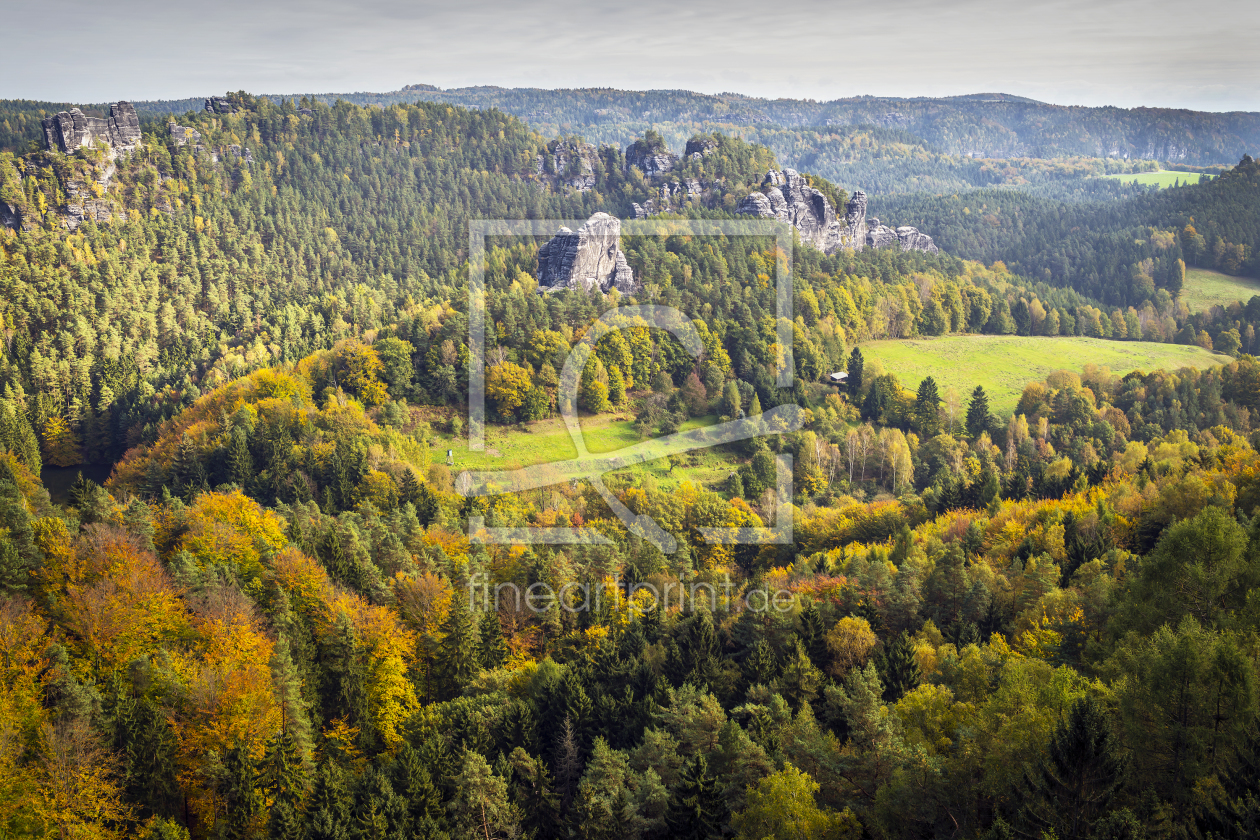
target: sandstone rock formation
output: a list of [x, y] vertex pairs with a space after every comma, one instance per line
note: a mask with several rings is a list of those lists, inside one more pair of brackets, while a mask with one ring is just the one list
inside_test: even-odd
[[[594, 145], [569, 141], [553, 140], [547, 145], [548, 153], [551, 157], [556, 181], [579, 191], [588, 191], [594, 188], [596, 181], [595, 172], [599, 162], [598, 153]], [[543, 176], [546, 172], [544, 155], [536, 155], [536, 175]]]
[[177, 146], [185, 146], [200, 144], [201, 137], [200, 133], [193, 128], [181, 126], [172, 122], [168, 124], [168, 128], [171, 138]]
[[625, 155], [626, 167], [637, 166], [645, 175], [649, 177], [671, 171], [677, 164], [679, 159], [677, 155], [671, 152], [666, 148], [651, 148], [641, 140], [627, 147]]
[[737, 207], [738, 213], [766, 218], [774, 218], [792, 225], [799, 231], [802, 241], [807, 242], [825, 253], [831, 253], [840, 247], [841, 232], [834, 208], [821, 192], [809, 186], [800, 174], [791, 168], [782, 171], [770, 170], [763, 181], [761, 191], [749, 194]]
[[18, 209], [14, 206], [8, 203], [0, 201], [0, 226], [16, 230], [21, 227], [21, 217]]
[[917, 250], [935, 254], [939, 252], [931, 237], [922, 233], [912, 226], [902, 226], [895, 229], [903, 251]]
[[205, 100], [204, 110], [208, 112], [219, 114], [229, 114], [237, 112], [240, 108], [235, 103], [224, 97], [212, 97]]
[[140, 142], [141, 134], [138, 116], [131, 102], [118, 102], [111, 106], [109, 118], [85, 116], [79, 108], [61, 112], [42, 121], [45, 144], [47, 149], [68, 153], [83, 147], [90, 147], [102, 141], [113, 156], [117, 151], [134, 149]]
[[763, 181], [761, 191], [749, 194], [737, 207], [737, 213], [765, 218], [774, 218], [792, 225], [797, 229], [803, 241], [826, 253], [842, 250], [860, 250], [865, 247], [879, 248], [897, 244], [903, 251], [916, 250], [937, 254], [937, 248], [930, 237], [909, 226], [892, 229], [881, 224], [878, 218], [866, 219], [867, 197], [863, 190], [856, 190], [846, 204], [843, 218], [839, 218], [827, 197], [806, 183], [804, 178], [791, 168], [782, 171], [770, 170]]
[[606, 213], [600, 212], [595, 214], [575, 232], [563, 226], [555, 236], [540, 248], [538, 255], [538, 279], [541, 291], [550, 291], [581, 286], [588, 290], [595, 286], [605, 293], [614, 288], [623, 293], [632, 293], [636, 288], [633, 273], [619, 247], [621, 221]]
[[845, 205], [845, 214], [840, 235], [840, 247], [849, 250], [861, 250], [866, 243], [867, 231], [866, 211], [867, 207], [867, 197], [864, 191], [857, 189]]
[[690, 139], [687, 144], [684, 153], [684, 159], [701, 159], [715, 149], [717, 145], [716, 141], [709, 137], [703, 136], [698, 136]]

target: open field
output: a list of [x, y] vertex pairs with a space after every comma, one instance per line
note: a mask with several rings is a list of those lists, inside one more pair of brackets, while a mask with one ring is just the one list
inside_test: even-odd
[[860, 346], [870, 372], [877, 366], [897, 376], [903, 387], [914, 390], [925, 375], [933, 375], [943, 396], [946, 390], [954, 387], [964, 403], [977, 384], [985, 387], [993, 412], [1008, 416], [1013, 410], [1025, 385], [1061, 368], [1078, 372], [1088, 363], [1107, 367], [1118, 376], [1134, 370], [1173, 369], [1190, 366], [1204, 368], [1230, 361], [1228, 356], [1215, 354], [1198, 347], [1146, 342], [1127, 342], [1081, 337], [950, 336], [937, 338], [870, 342]]
[[1125, 183], [1137, 183], [1145, 186], [1154, 185], [1164, 188], [1173, 186], [1179, 182], [1182, 186], [1191, 183], [1198, 183], [1200, 177], [1198, 173], [1159, 170], [1154, 172], [1117, 174], [1109, 175], [1103, 177], [1121, 181]]
[[[437, 434], [438, 448], [433, 451], [432, 463], [445, 463], [445, 449], [453, 449], [452, 474], [457, 475], [464, 470], [508, 470], [577, 458], [577, 450], [560, 416], [524, 425], [527, 432], [517, 426], [509, 427], [486, 424], [486, 450], [481, 452], [469, 451], [466, 433], [457, 439], [445, 434]], [[701, 449], [679, 456], [671, 472], [670, 464], [664, 459], [648, 462], [627, 470], [649, 480], [662, 489], [679, 486], [683, 481], [690, 481], [716, 490], [725, 480], [733, 468], [730, 453], [712, 449]], [[583, 416], [581, 421], [587, 448], [593, 454], [612, 453], [640, 442], [629, 412], [616, 412], [595, 416]], [[711, 415], [690, 420], [679, 429], [684, 431], [714, 424], [718, 417]]]
[[1187, 268], [1181, 297], [1192, 311], [1202, 310], [1218, 305], [1225, 306], [1236, 301], [1247, 302], [1252, 296], [1260, 295], [1260, 280], [1243, 277], [1234, 277], [1210, 270], [1197, 268]]

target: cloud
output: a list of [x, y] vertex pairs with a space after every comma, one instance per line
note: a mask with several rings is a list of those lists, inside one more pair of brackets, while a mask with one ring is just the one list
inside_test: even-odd
[[911, 96], [1002, 91], [1065, 104], [1157, 105], [1219, 110], [1260, 108], [1255, 79], [1260, 77], [1260, 5], [1251, 0], [1228, 0], [1214, 5], [1212, 15], [1186, 15], [1184, 5], [1165, 2], [1057, 0], [1027, 6], [996, 0], [774, 3], [646, 0], [614, 6], [527, 1], [511, 3], [374, 0], [357, 3], [227, 0], [216, 4], [119, 0], [106, 13], [84, 0], [49, 0], [17, 6], [6, 13], [8, 59], [0, 96], [65, 101], [179, 98], [243, 89], [261, 93], [391, 90], [408, 83], [558, 87], [682, 88], [711, 92], [732, 90], [753, 95], [827, 99], [864, 94]]

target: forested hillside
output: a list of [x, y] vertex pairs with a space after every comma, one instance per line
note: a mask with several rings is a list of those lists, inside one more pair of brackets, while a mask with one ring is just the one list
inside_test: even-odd
[[[885, 222], [907, 225], [919, 211], [951, 242], [940, 255], [894, 248], [780, 253], [772, 239], [696, 236], [678, 225], [687, 218], [725, 219], [777, 162], [770, 150], [721, 133], [695, 137], [696, 156], [651, 176], [618, 149], [542, 136], [505, 111], [427, 102], [371, 107], [231, 95], [222, 109], [148, 125], [137, 148], [0, 153], [0, 319], [0, 834], [16, 838], [642, 838], [1246, 838], [1258, 823], [1260, 579], [1259, 297], [1191, 314], [1175, 297], [1187, 258], [1227, 241], [1247, 266], [1254, 161], [1210, 182], [1080, 211], [1099, 231], [1079, 249], [1080, 222], [1029, 230], [1031, 216], [1079, 207], [968, 194], [961, 223], [948, 201], [879, 205]], [[577, 382], [582, 417], [630, 426], [638, 440], [760, 415], [766, 434], [703, 452], [722, 466], [717, 479], [661, 482], [637, 466], [602, 477], [615, 502], [673, 536], [672, 554], [629, 529], [590, 483], [579, 481], [512, 494], [466, 496], [442, 453], [466, 428], [469, 348], [467, 221], [486, 218], [585, 219], [598, 210], [623, 216], [652, 197], [660, 236], [621, 237], [632, 291], [538, 290], [538, 241], [493, 238], [486, 252], [486, 412], [494, 434], [527, 439], [561, 407], [558, 371], [600, 314], [625, 303], [660, 303], [685, 312], [703, 350], [695, 357], [672, 335], [637, 324], [599, 339]], [[1063, 370], [1027, 383], [1011, 416], [997, 416], [983, 387], [944, 390], [932, 376], [909, 382], [863, 358], [866, 340], [950, 333], [1176, 342], [1218, 350], [1227, 364], [1180, 370]], [[776, 267], [791, 256], [793, 388], [777, 388]], [[603, 544], [494, 544], [485, 528], [583, 528]], [[40, 482], [41, 466], [107, 465], [108, 481], [79, 480], [55, 502]], [[989, 241], [972, 223], [1009, 206], [1013, 230]], [[1054, 247], [1071, 256], [1063, 273], [1041, 271], [1035, 256]], [[772, 408], [795, 404], [801, 427], [771, 424]], [[743, 529], [753, 544], [714, 542], [710, 528]], [[837, 204], [854, 185], [808, 179]], [[791, 497], [776, 493], [778, 456], [792, 472]], [[632, 153], [659, 152], [661, 135], [644, 133]], [[791, 542], [769, 540], [774, 525], [791, 523]], [[984, 248], [1026, 248], [1006, 262]], [[685, 476], [694, 453], [668, 458]]]
[[1156, 190], [1121, 201], [1070, 203], [1010, 191], [984, 190], [953, 194], [874, 198], [871, 209], [932, 232], [942, 248], [956, 255], [986, 262], [1001, 260], [1020, 273], [1077, 289], [1112, 304], [1130, 303], [1149, 297], [1154, 288], [1166, 288], [1174, 297], [1180, 289], [1178, 264], [1212, 268], [1233, 275], [1260, 276], [1260, 163], [1245, 155], [1237, 166], [1216, 178], [1170, 190]]

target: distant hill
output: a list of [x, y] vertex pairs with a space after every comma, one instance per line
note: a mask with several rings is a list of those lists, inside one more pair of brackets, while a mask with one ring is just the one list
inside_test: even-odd
[[[580, 135], [590, 142], [625, 146], [652, 127], [678, 152], [696, 132], [718, 131], [769, 147], [783, 165], [817, 174], [847, 186], [880, 193], [948, 192], [986, 186], [1034, 188], [1047, 183], [1057, 196], [1066, 180], [1077, 184], [1082, 176], [1139, 170], [1154, 161], [1183, 166], [1229, 165], [1260, 149], [1260, 112], [1213, 113], [1171, 109], [1058, 106], [995, 91], [941, 98], [856, 97], [829, 101], [755, 98], [733, 93], [711, 95], [681, 90], [543, 89], [484, 86], [445, 90], [419, 83], [395, 91], [274, 95], [271, 100], [308, 98], [330, 104], [340, 99], [363, 106], [429, 101], [481, 109], [496, 108], [519, 117], [544, 136]], [[0, 116], [11, 115], [8, 125], [0, 121], [0, 149], [16, 150], [38, 139], [38, 120], [62, 107], [48, 103], [0, 103]], [[142, 118], [155, 121], [202, 109], [205, 97], [135, 103]], [[90, 103], [79, 107], [100, 112], [108, 107]], [[1060, 161], [1052, 166], [1027, 162], [1039, 160]], [[995, 160], [1023, 163], [993, 165]]]

